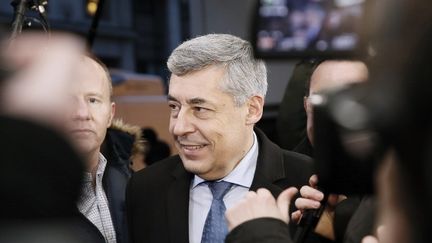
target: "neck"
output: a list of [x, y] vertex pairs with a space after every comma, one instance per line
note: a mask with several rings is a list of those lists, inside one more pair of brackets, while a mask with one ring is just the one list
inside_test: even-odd
[[86, 162], [86, 171], [90, 173], [91, 173], [93, 181], [94, 179], [95, 181], [96, 172], [98, 167], [99, 159], [99, 150], [90, 153], [85, 156]]

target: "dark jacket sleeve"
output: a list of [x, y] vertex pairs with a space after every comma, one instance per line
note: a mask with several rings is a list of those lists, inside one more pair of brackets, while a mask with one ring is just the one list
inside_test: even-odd
[[227, 236], [225, 242], [228, 243], [267, 243], [293, 243], [290, 234], [289, 229], [287, 224], [280, 220], [273, 218], [260, 218], [251, 220], [241, 224], [232, 230]]
[[357, 209], [354, 213], [349, 222], [346, 230], [344, 239], [343, 243], [351, 243], [360, 242], [362, 238], [368, 235], [373, 234], [375, 224], [376, 214], [376, 199], [372, 196], [366, 196], [362, 198], [362, 199]]

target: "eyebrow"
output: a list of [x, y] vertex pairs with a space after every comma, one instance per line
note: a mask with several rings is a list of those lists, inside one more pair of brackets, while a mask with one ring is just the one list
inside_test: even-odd
[[[187, 104], [192, 105], [196, 105], [208, 103], [208, 104], [212, 104], [212, 103], [208, 101], [203, 98], [198, 98], [197, 96], [196, 98], [192, 98], [186, 101]], [[179, 102], [176, 98], [168, 94], [167, 97], [168, 101], [172, 101]]]
[[201, 98], [193, 98], [189, 100], [186, 102], [189, 104], [199, 105], [200, 104], [208, 103], [205, 99]]
[[89, 92], [84, 95], [89, 96], [94, 96], [102, 98], [103, 96], [103, 94], [95, 92]]
[[168, 94], [167, 96], [167, 100], [170, 101], [174, 101], [178, 102], [178, 100], [172, 96]]

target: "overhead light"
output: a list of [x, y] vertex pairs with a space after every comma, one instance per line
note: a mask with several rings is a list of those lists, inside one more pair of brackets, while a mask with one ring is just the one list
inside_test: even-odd
[[93, 16], [94, 16], [97, 10], [99, 2], [99, 0], [89, 0], [87, 1], [86, 10], [88, 15]]

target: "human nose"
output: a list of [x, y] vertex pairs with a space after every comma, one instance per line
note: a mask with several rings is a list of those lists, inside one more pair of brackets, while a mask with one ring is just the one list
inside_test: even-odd
[[175, 118], [171, 118], [171, 120], [172, 134], [176, 136], [181, 136], [185, 135], [194, 131], [194, 127], [193, 124], [192, 119], [188, 113], [185, 110], [181, 110]]
[[83, 101], [76, 100], [75, 102], [74, 100], [73, 111], [73, 119], [76, 120], [89, 120], [90, 118], [90, 111], [88, 105]]

